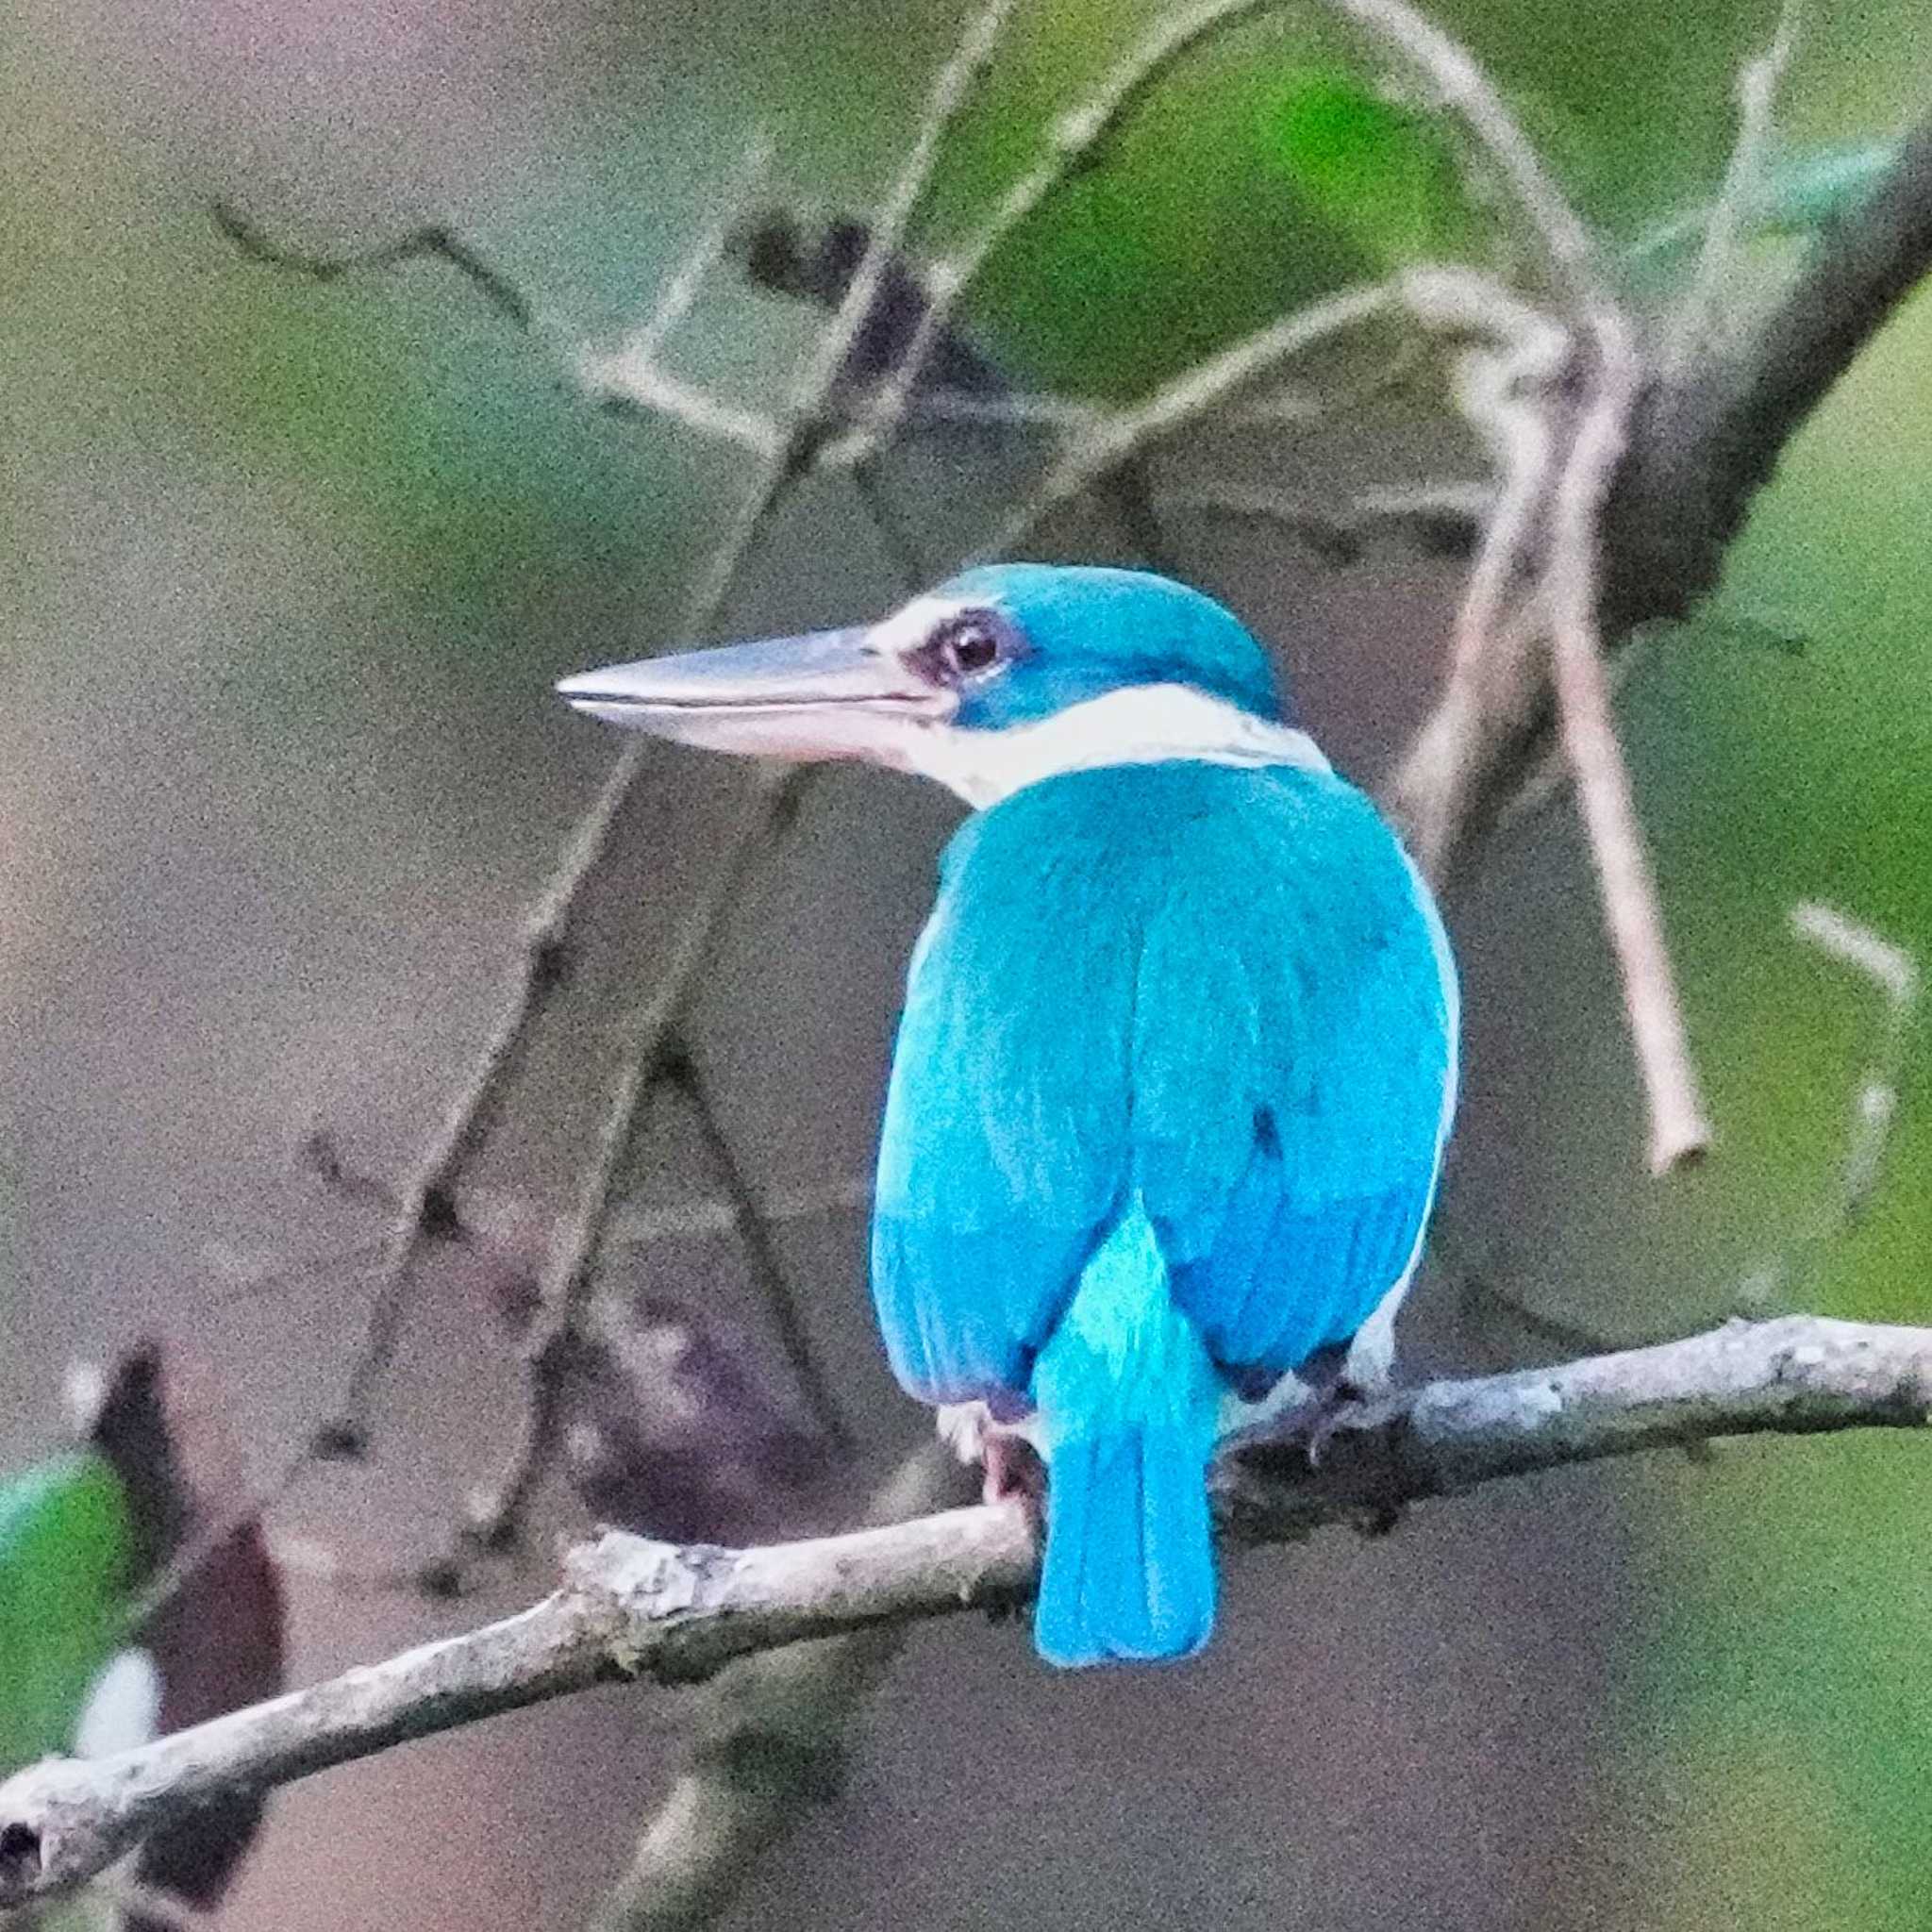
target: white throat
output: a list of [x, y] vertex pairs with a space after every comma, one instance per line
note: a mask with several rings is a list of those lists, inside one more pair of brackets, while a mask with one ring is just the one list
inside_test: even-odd
[[903, 743], [905, 768], [933, 778], [976, 808], [991, 806], [1028, 785], [1077, 770], [1189, 759], [1246, 768], [1283, 764], [1325, 774], [1332, 768], [1310, 736], [1304, 731], [1256, 716], [1233, 704], [1181, 684], [1117, 690], [1033, 723], [1002, 730], [969, 729], [942, 724], [921, 724]]

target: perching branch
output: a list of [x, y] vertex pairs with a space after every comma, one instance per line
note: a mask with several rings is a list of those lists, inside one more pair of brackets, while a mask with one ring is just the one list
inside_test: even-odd
[[[46, 1760], [0, 1784], [0, 1908], [72, 1887], [105, 1869], [143, 1837], [239, 1789], [260, 1789], [593, 1685], [641, 1677], [671, 1686], [704, 1680], [734, 1659], [799, 1642], [1026, 1600], [1037, 1559], [1025, 1509], [1005, 1503], [960, 1509], [844, 1535], [744, 1550], [669, 1545], [611, 1531], [569, 1555], [561, 1589], [520, 1614], [106, 1758]], [[1932, 1330], [1794, 1317], [1726, 1326], [1678, 1341], [1509, 1374], [1434, 1383], [1377, 1401], [1332, 1440], [1318, 1469], [1295, 1446], [1263, 1444], [1223, 1458], [1214, 1484], [1224, 1534], [1243, 1543], [1278, 1543], [1510, 1477], [1686, 1441], [1749, 1434], [1811, 1434], [1859, 1427], [1925, 1427], [1932, 1415]]]
[[[742, 1658], [706, 1687], [685, 1768], [640, 1838], [629, 1865], [592, 1915], [592, 1932], [692, 1932], [711, 1923], [738, 1893], [764, 1856], [841, 1791], [862, 1733], [862, 1714], [912, 1627], [890, 1624]], [[892, 1474], [873, 1502], [869, 1522], [894, 1523], [945, 1507], [968, 1482], [968, 1474], [939, 1442], [929, 1441]]]

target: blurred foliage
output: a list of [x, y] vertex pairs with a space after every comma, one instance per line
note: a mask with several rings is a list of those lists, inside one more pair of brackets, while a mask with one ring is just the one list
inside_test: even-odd
[[[199, 213], [211, 179], [248, 178], [251, 214], [272, 225], [285, 185], [157, 151], [49, 13], [0, 86], [9, 167], [0, 184], [0, 276], [9, 284], [0, 408], [19, 476], [56, 454], [86, 464], [127, 442], [215, 466], [411, 599], [422, 619], [391, 641], [409, 665], [525, 649], [520, 611], [620, 558], [640, 597], [673, 597], [737, 462], [675, 436], [602, 424], [562, 395], [544, 346], [510, 336], [433, 271], [318, 290], [236, 261]], [[1873, 995], [1788, 940], [1783, 916], [1794, 898], [1822, 897], [1932, 961], [1932, 308], [1919, 300], [1821, 412], [1758, 508], [1716, 603], [1742, 619], [1773, 609], [1807, 640], [1802, 657], [1732, 649], [1694, 624], [1657, 646], [1627, 706], [1698, 1048], [1723, 1136], [1707, 1174], [1658, 1202], [1635, 1181], [1580, 1188], [1550, 1278], [1592, 1277], [1648, 1240], [1618, 1291], [1631, 1328], [1690, 1325], [1719, 1307], [1736, 1256], [1789, 1228], [1833, 1187], [1840, 1123], [1873, 1020]], [[1647, 1875], [1630, 1927], [1906, 1928], [1926, 1923], [1923, 1770], [1932, 1754], [1932, 1615], [1918, 1444], [1881, 1438], [1722, 1452], [1713, 1471], [1668, 1468], [1647, 1488], [1652, 1622], [1630, 1631], [1621, 1750], [1604, 1787], [1644, 1799], [1601, 1827]], [[1138, 391], [1285, 308], [1420, 255], [1494, 247], [1465, 158], [1382, 60], [1348, 65], [1349, 42], [1301, 10], [1252, 25], [1179, 66], [1088, 176], [1003, 252], [971, 312], [985, 339], [1027, 379], [1108, 395]], [[675, 108], [649, 91], [660, 47], [625, 42], [608, 71], [572, 75], [546, 168], [505, 158], [463, 207], [486, 250], [568, 320], [641, 310], [700, 224], [706, 189], [732, 165], [756, 115], [780, 127], [784, 191], [850, 207], [889, 173], [958, 8], [828, 6], [778, 32], [768, 9], [729, 6], [676, 48]], [[1738, 63], [1770, 39], [1775, 10], [1722, 0], [1636, 0], [1596, 8], [1546, 0], [1456, 0], [1439, 9], [1502, 79], [1553, 166], [1607, 238], [1644, 238], [1707, 206], [1724, 173]], [[126, 1539], [118, 1493], [97, 1461], [73, 1457], [0, 1490], [0, 1765], [57, 1743], [107, 1641]], [[1753, 262], [1767, 288], [1789, 260], [1775, 231], [1831, 216], [1932, 86], [1922, 8], [1904, 0], [1814, 9], [1780, 116], [1787, 146]], [[1156, 15], [1150, 0], [1036, 0], [946, 158], [930, 240], [957, 239], [1038, 152], [1042, 134]], [[1814, 1291], [1829, 1313], [1928, 1321], [1932, 1116], [1922, 1047], [1879, 1200]], [[673, 357], [755, 390], [800, 338], [726, 291]], [[1576, 1173], [1621, 1174], [1635, 1159], [1574, 1121]], [[322, 233], [289, 208], [305, 242], [360, 245], [397, 212], [358, 213]], [[1550, 1906], [1547, 1923], [1604, 1924], [1587, 1896]]]
[[92, 1679], [125, 1638], [123, 1593], [131, 1565], [131, 1528], [123, 1488], [103, 1457], [78, 1452], [43, 1461], [0, 1484], [0, 1774], [61, 1747], [68, 1741]]
[[[1808, 641], [1802, 658], [1690, 648], [1667, 658], [1633, 709], [1649, 754], [1643, 777], [1690, 979], [1694, 1024], [1724, 1134], [1710, 1180], [1722, 1200], [1705, 1218], [1773, 1241], [1831, 1197], [1851, 1095], [1871, 1050], [1880, 1000], [1864, 981], [1797, 948], [1780, 928], [1783, 910], [1801, 897], [1824, 898], [1932, 963], [1932, 595], [1915, 563], [1932, 541], [1924, 481], [1932, 464], [1932, 312], [1923, 295], [1857, 369], [1804, 437], [1733, 557], [1720, 604], [1793, 613]], [[1927, 1511], [1916, 1443], [1871, 1439], [1724, 1454], [1716, 1479], [1678, 1476], [1654, 1534], [1661, 1621], [1636, 1657], [1631, 1767], [1670, 1825], [1657, 1850], [1673, 1884], [1645, 1924], [1881, 1928], [1924, 1926], [1932, 1862], [1923, 1824], [1924, 1767], [1932, 1758], [1932, 1597], [1922, 1557]], [[1923, 1185], [1932, 1156], [1922, 1022], [1880, 1191], [1851, 1238], [1834, 1250], [1805, 1298], [1824, 1312], [1877, 1321], [1932, 1322], [1932, 1205]]]

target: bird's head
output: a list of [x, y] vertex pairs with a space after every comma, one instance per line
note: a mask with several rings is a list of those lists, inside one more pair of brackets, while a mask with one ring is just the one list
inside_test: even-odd
[[1293, 737], [1268, 657], [1232, 614], [1208, 597], [1158, 575], [1110, 568], [1003, 564], [965, 572], [874, 624], [642, 660], [571, 676], [558, 690], [579, 711], [671, 739], [721, 750], [804, 759], [856, 758], [930, 774], [977, 804], [1054, 771], [1120, 760], [1108, 749], [1132, 739], [1127, 759], [1184, 755], [1208, 738]]

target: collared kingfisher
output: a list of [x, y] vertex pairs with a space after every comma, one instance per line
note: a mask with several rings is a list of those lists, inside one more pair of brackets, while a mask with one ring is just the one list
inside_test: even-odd
[[580, 711], [691, 744], [798, 759], [858, 758], [936, 778], [974, 809], [944, 852], [937, 906], [914, 952], [885, 1108], [870, 1247], [875, 1312], [896, 1377], [994, 1471], [1015, 1466], [993, 1449], [1022, 1434], [1045, 1461], [1044, 1552], [1033, 1628], [1040, 1654], [1059, 1666], [1185, 1657], [1208, 1641], [1217, 1600], [1208, 1468], [1222, 1438], [1321, 1391], [1387, 1380], [1395, 1310], [1417, 1265], [1455, 1100], [1458, 991], [1448, 944], [1428, 891], [1390, 827], [1292, 720], [1263, 650], [1227, 609], [1191, 589], [1141, 571], [1013, 563], [970, 570], [875, 624], [628, 663], [568, 678], [558, 689]]

